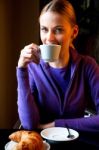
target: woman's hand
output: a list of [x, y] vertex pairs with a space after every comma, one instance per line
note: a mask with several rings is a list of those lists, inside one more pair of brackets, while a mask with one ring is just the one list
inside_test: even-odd
[[32, 44], [25, 46], [24, 49], [21, 50], [20, 58], [19, 59], [18, 63], [18, 67], [22, 67], [25, 68], [29, 62], [30, 63], [32, 61], [37, 64], [38, 64], [40, 59], [39, 52], [39, 46], [33, 43]]
[[51, 127], [55, 127], [55, 122], [51, 122], [51, 123], [44, 124], [40, 124], [38, 127], [38, 129], [43, 129]]

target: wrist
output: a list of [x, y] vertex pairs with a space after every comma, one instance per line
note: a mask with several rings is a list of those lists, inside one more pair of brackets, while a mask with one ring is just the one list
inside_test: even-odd
[[27, 68], [27, 64], [22, 61], [19, 60], [18, 63], [18, 68]]

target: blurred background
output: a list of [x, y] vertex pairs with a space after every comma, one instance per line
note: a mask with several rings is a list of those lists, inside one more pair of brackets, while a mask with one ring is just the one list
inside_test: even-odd
[[[50, 1], [50, 0], [17, 0], [0, 0], [0, 128], [12, 128], [16, 121], [18, 117], [17, 110], [17, 90], [16, 71], [17, 63], [20, 52], [20, 51], [24, 46], [33, 42], [39, 44], [40, 40], [39, 39], [39, 28], [38, 19], [40, 11], [44, 5]], [[79, 34], [77, 39], [75, 42], [75, 47], [77, 48], [78, 52], [95, 58], [98, 64], [99, 62], [99, 18], [99, 0], [70, 0], [70, 2], [74, 5], [77, 15], [77, 21], [80, 28]]]
[[39, 26], [38, 22], [39, 10], [39, 0], [33, 1], [35, 0], [0, 0], [0, 128], [12, 128], [17, 119], [18, 116], [17, 111], [17, 91], [16, 72], [16, 68], [18, 59], [20, 52], [21, 49], [26, 45], [32, 43], [30, 42], [34, 42], [38, 43], [39, 39]]

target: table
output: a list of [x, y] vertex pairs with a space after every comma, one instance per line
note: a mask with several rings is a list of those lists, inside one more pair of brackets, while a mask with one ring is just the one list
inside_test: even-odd
[[[68, 147], [70, 150], [74, 150], [74, 149], [78, 150], [82, 148], [82, 149], [87, 148], [91, 150], [99, 150], [99, 133], [93, 133], [85, 132], [87, 133], [81, 132], [83, 133], [79, 133], [80, 135], [78, 139], [73, 141], [62, 143], [57, 143], [59, 144], [54, 143], [50, 143], [51, 147], [51, 150], [66, 150]], [[14, 129], [0, 129], [0, 150], [4, 150], [4, 148], [5, 144], [9, 141], [8, 136], [13, 132], [18, 130]]]
[[81, 133], [78, 134], [80, 134], [79, 138], [73, 141], [62, 143], [57, 144], [55, 145], [56, 144], [51, 144], [51, 150], [66, 150], [66, 148], [69, 148], [71, 150], [77, 149], [75, 150], [86, 149], [87, 148], [91, 150], [99, 150], [99, 133], [93, 134], [95, 133], [88, 133], [90, 132], [84, 133], [85, 132]]

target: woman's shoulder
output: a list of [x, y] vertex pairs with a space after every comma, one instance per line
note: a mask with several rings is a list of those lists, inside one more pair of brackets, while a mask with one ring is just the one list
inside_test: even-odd
[[88, 55], [85, 55], [78, 53], [79, 52], [75, 49], [71, 51], [72, 53], [71, 52], [72, 56], [73, 62], [75, 62], [75, 64], [76, 64], [80, 67], [82, 68], [83, 66], [83, 69], [89, 72], [91, 71], [91, 72], [95, 71], [96, 73], [98, 71], [99, 73], [99, 65], [96, 61], [94, 57], [93, 59], [93, 57]]
[[90, 75], [94, 73], [95, 74], [99, 74], [99, 65], [93, 57], [86, 55], [87, 56], [81, 55], [81, 60], [83, 63], [84, 70], [85, 70], [88, 75], [89, 72]]
[[90, 66], [95, 66], [99, 67], [99, 65], [96, 61], [95, 58], [91, 57], [93, 56], [85, 55], [81, 55], [81, 59], [84, 63], [85, 65]]
[[88, 55], [81, 55], [81, 56], [85, 63], [92, 64], [97, 64], [96, 60], [94, 60], [96, 59]]
[[72, 52], [72, 56], [73, 60], [77, 63], [77, 62], [81, 62], [86, 65], [97, 65], [98, 66], [99, 65], [96, 61], [95, 58], [94, 58], [91, 56], [78, 53], [79, 52], [75, 49], [74, 49], [70, 52]]

